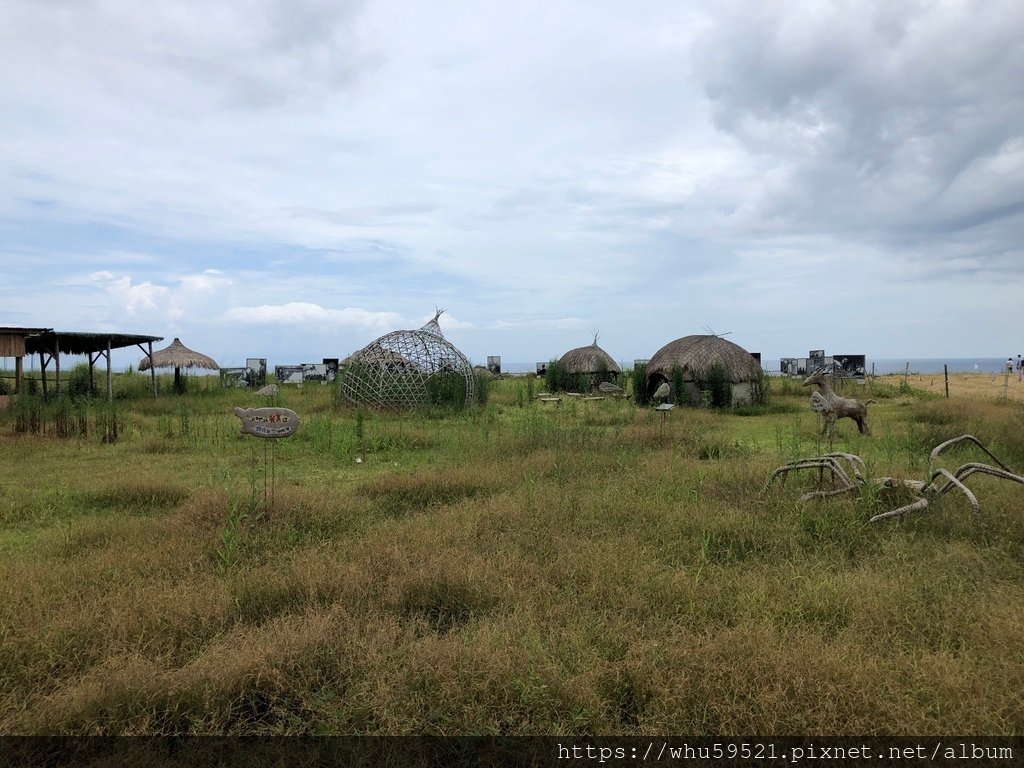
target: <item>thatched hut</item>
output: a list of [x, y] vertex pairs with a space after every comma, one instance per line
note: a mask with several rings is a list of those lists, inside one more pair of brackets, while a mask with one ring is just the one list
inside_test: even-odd
[[577, 376], [591, 376], [595, 385], [601, 381], [614, 381], [621, 373], [621, 369], [611, 356], [597, 344], [597, 334], [591, 345], [572, 349], [562, 355], [558, 362], [566, 373]]
[[[754, 402], [760, 398], [758, 386], [763, 374], [760, 366], [750, 353], [737, 344], [715, 335], [689, 335], [665, 344], [650, 360], [646, 369], [646, 391], [651, 394], [662, 384], [667, 382], [672, 388], [672, 395], [677, 403], [700, 404], [702, 389], [709, 389], [709, 382], [724, 374], [729, 402], [735, 405]], [[675, 391], [681, 382], [684, 392]]]
[[140, 371], [151, 368], [174, 368], [174, 392], [183, 392], [183, 384], [181, 378], [181, 368], [199, 368], [213, 370], [219, 370], [220, 366], [210, 357], [190, 349], [181, 343], [180, 339], [176, 337], [168, 347], [152, 353], [141, 360], [138, 367]]
[[484, 377], [488, 379], [495, 379], [496, 375], [490, 369], [485, 366], [478, 365], [474, 365], [473, 368], [474, 374]]

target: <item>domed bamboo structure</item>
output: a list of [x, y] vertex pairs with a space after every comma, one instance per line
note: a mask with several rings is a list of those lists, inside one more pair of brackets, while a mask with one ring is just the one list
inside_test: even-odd
[[689, 335], [665, 344], [650, 360], [646, 369], [646, 390], [650, 393], [666, 382], [674, 387], [675, 370], [680, 371], [685, 391], [672, 393], [677, 402], [699, 403], [702, 384], [707, 382], [716, 366], [723, 368], [731, 388], [731, 401], [733, 405], [754, 402], [759, 396], [756, 386], [763, 374], [761, 367], [750, 353], [737, 344], [715, 335]]
[[474, 401], [475, 375], [470, 361], [442, 335], [438, 320], [443, 310], [438, 309], [432, 320], [417, 330], [402, 330], [388, 333], [347, 358], [340, 379], [340, 390], [343, 397], [353, 405], [383, 409], [401, 409], [441, 405], [468, 406]]

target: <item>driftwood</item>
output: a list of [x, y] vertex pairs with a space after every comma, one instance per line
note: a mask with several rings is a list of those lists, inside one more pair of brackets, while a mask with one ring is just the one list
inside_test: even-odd
[[824, 368], [820, 368], [813, 373], [804, 380], [803, 386], [818, 386], [821, 391], [812, 393], [811, 400], [811, 409], [822, 414], [824, 418], [823, 433], [831, 434], [835, 427], [836, 421], [840, 418], [850, 418], [856, 422], [860, 433], [870, 435], [870, 428], [867, 422], [867, 406], [872, 400], [863, 402], [853, 398], [840, 397], [835, 392], [832, 385], [832, 375]]
[[[974, 436], [964, 435], [939, 443], [932, 451], [929, 458], [928, 479], [924, 481], [887, 477], [867, 478], [863, 461], [856, 454], [834, 453], [794, 461], [775, 469], [769, 477], [761, 491], [766, 492], [777, 476], [784, 482], [790, 471], [817, 469], [820, 476], [829, 471], [837, 488], [813, 491], [803, 494], [801, 501], [849, 493], [857, 494], [864, 487], [869, 486], [875, 489], [903, 487], [912, 490], [917, 497], [914, 502], [890, 511], [873, 516], [868, 522], [874, 522], [895, 517], [900, 518], [907, 513], [927, 509], [931, 501], [954, 489], [961, 491], [966, 497], [971, 507], [975, 528], [980, 527], [980, 504], [976, 496], [963, 482], [977, 472], [1024, 485], [1024, 477], [1014, 473], [993, 454]], [[982, 450], [998, 467], [978, 462], [963, 464], [953, 472], [935, 465], [938, 456], [949, 447], [962, 442], [970, 442]], [[848, 464], [848, 470], [843, 468], [842, 461]]]

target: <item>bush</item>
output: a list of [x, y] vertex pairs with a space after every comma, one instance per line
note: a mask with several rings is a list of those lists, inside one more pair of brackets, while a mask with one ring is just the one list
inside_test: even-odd
[[638, 406], [647, 406], [650, 402], [650, 395], [647, 389], [646, 382], [647, 365], [642, 363], [635, 365], [629, 375], [634, 399]]
[[[570, 373], [560, 361], [552, 360], [548, 364], [545, 376], [545, 386], [549, 392], [566, 391], [572, 391], [576, 392], [589, 391], [589, 377], [583, 377]], [[587, 382], [580, 381], [587, 378]]]
[[489, 397], [492, 377], [489, 374], [478, 371], [475, 374], [475, 385], [474, 396], [476, 404], [480, 406], [486, 405]]
[[682, 367], [678, 365], [674, 365], [670, 372], [673, 402], [677, 405], [682, 405], [682, 399], [684, 396], [685, 388], [684, 375]]
[[732, 405], [732, 382], [728, 371], [722, 363], [716, 363], [708, 369], [704, 378], [697, 384], [702, 393], [706, 391], [710, 393], [710, 404], [716, 408], [726, 408]]
[[771, 384], [771, 379], [761, 368], [757, 376], [750, 382], [751, 386], [751, 403], [754, 405], [768, 405], [769, 399]]
[[459, 373], [438, 373], [428, 378], [425, 383], [427, 393], [428, 403], [430, 407], [450, 408], [454, 410], [460, 410], [467, 406], [466, 397], [466, 379]]
[[90, 369], [87, 364], [81, 363], [73, 367], [65, 379], [66, 392], [69, 397], [73, 399], [90, 398], [96, 396], [97, 392], [90, 378]]

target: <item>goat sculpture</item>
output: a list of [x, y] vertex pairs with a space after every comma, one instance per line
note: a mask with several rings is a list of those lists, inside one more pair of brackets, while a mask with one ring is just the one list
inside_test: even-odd
[[813, 392], [811, 398], [811, 409], [823, 414], [825, 422], [822, 432], [831, 435], [836, 422], [839, 418], [850, 418], [856, 422], [860, 433], [870, 435], [870, 428], [867, 422], [867, 405], [875, 401], [870, 400], [863, 402], [853, 398], [839, 397], [834, 391], [832, 384], [832, 374], [825, 368], [820, 368], [804, 380], [803, 386], [816, 386], [820, 387], [820, 392]]

